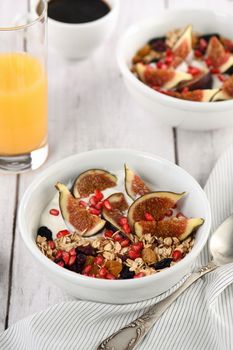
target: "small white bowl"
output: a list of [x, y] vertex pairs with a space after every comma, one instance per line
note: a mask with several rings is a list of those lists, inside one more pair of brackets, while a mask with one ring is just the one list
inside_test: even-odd
[[[209, 235], [211, 220], [210, 207], [206, 195], [197, 182], [186, 171], [172, 163], [155, 155], [131, 150], [114, 149], [98, 150], [75, 155], [62, 160], [45, 170], [29, 187], [25, 193], [21, 202], [19, 212], [19, 226], [22, 238], [31, 253], [47, 277], [68, 293], [76, 297], [89, 300], [107, 303], [117, 303], [121, 304], [135, 302], [151, 298], [164, 292], [181, 280], [191, 269], [194, 262], [204, 246]], [[182, 204], [182, 209], [185, 214], [191, 217], [201, 217], [206, 220], [197, 232], [194, 246], [189, 254], [174, 266], [154, 275], [138, 279], [124, 280], [103, 280], [84, 276], [65, 269], [57, 265], [42, 254], [35, 242], [41, 212], [55, 194], [54, 184], [58, 181], [68, 182], [86, 169], [95, 168], [105, 168], [112, 171], [122, 169], [125, 162], [140, 173], [148, 182], [154, 184], [157, 189], [179, 192], [187, 191], [187, 195]]]
[[203, 33], [219, 33], [233, 40], [233, 15], [229, 13], [216, 12], [211, 10], [199, 9], [183, 9], [181, 10], [167, 10], [158, 17], [150, 19], [146, 19], [130, 27], [124, 34], [119, 42], [117, 50], [117, 57], [118, 63], [128, 90], [136, 102], [154, 115], [157, 120], [170, 126], [186, 129], [201, 130], [208, 130], [231, 126], [233, 125], [233, 117], [232, 113], [233, 107], [233, 100], [218, 102], [195, 102], [183, 100], [164, 95], [150, 88], [135, 77], [130, 70], [132, 58], [138, 49], [144, 45], [149, 40], [155, 37], [164, 36], [167, 32], [177, 28], [182, 28], [189, 24], [193, 25], [195, 31]]
[[116, 25], [119, 11], [119, 0], [105, 0], [110, 7], [110, 12], [104, 16], [97, 20], [85, 23], [76, 24], [64, 23], [48, 17], [48, 45], [60, 52], [65, 57], [71, 59], [84, 59], [91, 55], [111, 34]]

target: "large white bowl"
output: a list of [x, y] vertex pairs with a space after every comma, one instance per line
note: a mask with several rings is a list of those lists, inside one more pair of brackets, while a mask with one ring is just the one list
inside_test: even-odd
[[[211, 216], [209, 203], [204, 192], [196, 181], [183, 169], [168, 161], [154, 155], [131, 150], [109, 149], [107, 150], [98, 150], [75, 155], [60, 161], [47, 169], [29, 186], [22, 199], [19, 211], [19, 226], [22, 237], [27, 247], [45, 274], [61, 288], [76, 297], [100, 302], [113, 303], [127, 303], [136, 302], [153, 297], [167, 290], [179, 281], [190, 271], [195, 260], [206, 243], [210, 229]], [[105, 168], [112, 171], [122, 169], [125, 162], [139, 172], [146, 180], [155, 185], [156, 189], [180, 192], [187, 190], [188, 194], [182, 204], [182, 211], [189, 216], [205, 218], [205, 223], [198, 230], [194, 247], [186, 257], [174, 266], [157, 274], [139, 279], [125, 280], [104, 280], [83, 276], [60, 267], [43, 255], [36, 245], [35, 240], [39, 222], [40, 213], [55, 194], [54, 184], [58, 181], [68, 182], [86, 169], [95, 168]]]
[[117, 52], [117, 60], [126, 85], [130, 93], [136, 102], [153, 114], [158, 121], [172, 126], [186, 129], [203, 130], [207, 130], [225, 127], [233, 125], [233, 100], [212, 103], [187, 101], [164, 95], [152, 89], [137, 79], [130, 71], [131, 63], [132, 58], [138, 49], [144, 45], [149, 39], [165, 35], [169, 31], [175, 28], [181, 28], [189, 24], [193, 25], [195, 31], [203, 33], [219, 33], [233, 40], [233, 15], [229, 13], [225, 13], [202, 9], [183, 9], [181, 10], [167, 10], [158, 16], [150, 19], [146, 19], [132, 26], [127, 30], [119, 41]]

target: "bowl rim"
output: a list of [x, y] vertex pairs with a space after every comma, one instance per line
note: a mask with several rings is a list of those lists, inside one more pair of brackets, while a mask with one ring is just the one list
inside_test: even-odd
[[91, 154], [96, 157], [105, 153], [115, 153], [122, 152], [136, 156], [158, 161], [169, 166], [179, 170], [187, 177], [191, 179], [202, 197], [206, 212], [205, 215], [205, 230], [203, 235], [199, 242], [199, 246], [194, 246], [190, 252], [183, 259], [173, 266], [161, 272], [164, 278], [169, 277], [170, 273], [176, 273], [186, 266], [192, 265], [206, 243], [209, 236], [211, 225], [211, 215], [210, 204], [204, 191], [196, 180], [184, 169], [172, 162], [161, 157], [148, 152], [143, 152], [125, 148], [110, 148], [108, 149], [101, 149], [84, 152], [72, 155], [64, 158], [56, 162], [43, 171], [40, 175], [35, 178], [24, 193], [19, 206], [18, 223], [21, 236], [25, 244], [30, 252], [34, 257], [37, 260], [49, 270], [59, 277], [64, 278], [75, 284], [82, 283], [87, 287], [91, 287], [95, 289], [104, 289], [108, 290], [112, 288], [117, 288], [126, 289], [130, 286], [135, 287], [139, 287], [144, 285], [148, 285], [152, 282], [159, 281], [160, 279], [161, 273], [156, 274], [137, 279], [119, 280], [107, 280], [88, 277], [68, 270], [59, 266], [44, 255], [42, 253], [37, 246], [34, 239], [30, 237], [32, 235], [27, 228], [25, 217], [25, 208], [29, 199], [32, 195], [35, 186], [37, 187], [52, 174], [57, 171], [61, 166], [64, 167], [65, 163], [70, 163], [71, 159], [73, 161], [80, 157], [84, 157]]
[[[52, 24], [57, 26], [61, 26], [67, 29], [75, 29], [81, 28], [79, 29], [90, 28], [99, 25], [100, 25], [111, 17], [112, 17], [113, 14], [117, 12], [118, 14], [120, 4], [119, 0], [111, 0], [113, 4], [109, 4], [109, 0], [106, 0], [106, 2], [109, 6], [110, 7], [110, 11], [105, 15], [93, 21], [81, 23], [68, 23], [59, 21], [52, 18], [48, 16], [48, 22], [52, 23]], [[49, 3], [50, 0], [47, 2]]]
[[[123, 76], [143, 94], [147, 95], [148, 97], [157, 101], [161, 104], [174, 108], [188, 111], [190, 110], [195, 111], [214, 112], [231, 109], [233, 106], [233, 99], [217, 103], [203, 102], [198, 102], [183, 100], [157, 92], [139, 80], [130, 70], [124, 58], [124, 53], [128, 43], [136, 33], [148, 27], [157, 27], [166, 20], [166, 16], [168, 13], [174, 16], [183, 14], [183, 16], [188, 13], [198, 12], [211, 14], [217, 17], [227, 17], [232, 24], [233, 20], [233, 16], [231, 13], [227, 13], [223, 11], [217, 11], [209, 9], [193, 8], [184, 8], [182, 9], [171, 9], [165, 10], [158, 15], [141, 20], [128, 27], [121, 36], [118, 41], [116, 50], [116, 54], [118, 66]], [[201, 17], [205, 19], [205, 16]]]

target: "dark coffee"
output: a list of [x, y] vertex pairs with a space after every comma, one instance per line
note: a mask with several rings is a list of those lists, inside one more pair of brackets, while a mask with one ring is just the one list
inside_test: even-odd
[[48, 16], [53, 19], [61, 22], [68, 23], [84, 23], [94, 21], [106, 15], [110, 11], [110, 7], [105, 1], [101, 0], [52, 0], [48, 2]]

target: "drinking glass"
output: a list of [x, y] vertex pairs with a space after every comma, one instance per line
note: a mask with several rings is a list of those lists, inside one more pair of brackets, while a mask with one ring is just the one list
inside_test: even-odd
[[37, 169], [46, 159], [48, 154], [47, 131], [47, 74], [46, 69], [47, 47], [46, 43], [47, 1], [43, 0], [39, 2], [27, 0], [0, 0], [0, 104], [0, 171], [18, 173], [23, 171]]

